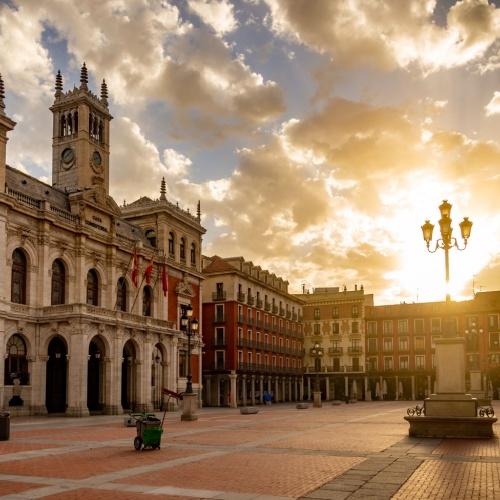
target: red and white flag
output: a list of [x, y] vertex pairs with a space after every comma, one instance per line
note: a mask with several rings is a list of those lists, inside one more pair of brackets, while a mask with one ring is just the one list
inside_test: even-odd
[[151, 281], [151, 277], [153, 270], [153, 265], [154, 253], [149, 263], [146, 268], [144, 272], [144, 277], [147, 285], [150, 285]]
[[137, 250], [134, 248], [133, 262], [132, 265], [131, 277], [133, 285], [137, 288], [138, 286], [139, 266], [139, 262], [138, 259]]

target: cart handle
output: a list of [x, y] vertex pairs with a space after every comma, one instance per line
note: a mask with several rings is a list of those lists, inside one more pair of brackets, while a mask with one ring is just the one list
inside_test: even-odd
[[177, 393], [166, 388], [162, 388], [162, 393], [169, 396], [170, 397], [172, 397], [178, 400], [182, 400], [183, 399], [183, 395], [181, 393]]

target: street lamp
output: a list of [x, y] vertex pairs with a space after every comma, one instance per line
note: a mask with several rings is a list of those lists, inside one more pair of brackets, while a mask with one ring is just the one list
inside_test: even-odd
[[459, 224], [462, 237], [464, 241], [464, 245], [461, 249], [456, 238], [452, 236], [452, 229], [451, 224], [452, 220], [450, 216], [452, 206], [446, 199], [439, 207], [441, 218], [438, 222], [440, 227], [441, 238], [436, 241], [434, 249], [431, 249], [430, 244], [431, 243], [434, 226], [428, 219], [421, 227], [423, 236], [428, 252], [432, 253], [436, 252], [439, 248], [444, 250], [445, 254], [445, 268], [446, 290], [446, 302], [450, 301], [449, 286], [449, 257], [448, 253], [450, 249], [454, 247], [461, 251], [467, 247], [468, 239], [470, 236], [472, 224], [468, 217], [464, 217], [463, 221]]
[[187, 382], [185, 394], [193, 394], [192, 382], [191, 359], [191, 338], [197, 335], [198, 327], [198, 321], [195, 319], [191, 320], [193, 313], [193, 309], [190, 304], [185, 310], [184, 308], [184, 313], [181, 319], [181, 323], [182, 329], [186, 332], [188, 339], [188, 357], [187, 361], [188, 365]]
[[323, 355], [323, 350], [320, 344], [316, 342], [314, 346], [311, 350], [311, 355], [315, 358], [315, 372], [316, 370], [315, 386], [314, 390], [315, 392], [319, 392], [320, 391], [319, 380], [319, 372], [321, 368], [321, 359]]

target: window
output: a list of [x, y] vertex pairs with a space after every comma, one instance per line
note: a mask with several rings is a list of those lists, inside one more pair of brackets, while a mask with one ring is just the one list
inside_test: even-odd
[[336, 357], [334, 358], [333, 359], [333, 370], [334, 372], [338, 372], [341, 371], [340, 368], [340, 358]]
[[224, 328], [222, 327], [217, 327], [215, 330], [215, 345], [218, 346], [223, 346], [225, 345], [224, 334]]
[[11, 301], [20, 304], [26, 304], [26, 288], [27, 266], [27, 261], [24, 252], [19, 249], [15, 249], [12, 255], [11, 289]]
[[258, 353], [256, 355], [256, 364], [260, 366], [261, 362], [261, 355], [262, 354]]
[[276, 344], [276, 336], [273, 335], [272, 338], [272, 345], [275, 346]]
[[175, 255], [175, 237], [173, 232], [169, 232], [168, 243], [168, 250], [169, 256], [173, 258]]
[[185, 261], [186, 257], [186, 241], [184, 237], [183, 236], [180, 240], [180, 259]]
[[156, 247], [157, 244], [156, 233], [153, 229], [148, 229], [150, 230], [146, 230], [145, 235], [147, 240], [148, 240], [152, 247]]
[[404, 337], [399, 339], [399, 351], [405, 352], [409, 350], [409, 346], [408, 337]]
[[415, 355], [415, 367], [418, 371], [419, 370], [425, 369], [425, 356], [421, 355], [417, 355], [416, 357]]
[[339, 317], [339, 310], [338, 306], [334, 306], [332, 309], [332, 318], [336, 319], [337, 318]]
[[265, 366], [269, 366], [269, 356], [270, 355], [266, 354], [264, 356], [264, 362]]
[[319, 323], [315, 323], [313, 326], [313, 331], [314, 335], [320, 335], [320, 325]]
[[367, 321], [367, 334], [370, 335], [376, 335], [377, 333], [377, 322], [373, 321], [369, 321], [368, 323]]
[[408, 356], [403, 356], [399, 358], [399, 369], [402, 370], [407, 370], [409, 369], [409, 365]]
[[417, 334], [423, 334], [424, 332], [424, 320], [422, 319], [415, 319], [414, 322], [414, 333]]
[[252, 352], [248, 352], [247, 355], [247, 362], [249, 366], [252, 365]]
[[352, 339], [351, 342], [351, 348], [352, 352], [360, 352], [361, 350], [361, 343], [360, 339]]
[[375, 338], [368, 338], [368, 352], [371, 353], [376, 353], [377, 351], [377, 339]]
[[415, 337], [415, 350], [419, 351], [424, 350], [425, 350], [425, 337], [421, 336], [417, 337]]
[[357, 305], [353, 305], [352, 308], [352, 317], [359, 317], [359, 306]]
[[97, 306], [98, 304], [98, 277], [96, 269], [90, 269], [87, 274], [87, 283], [86, 302], [87, 304]]
[[216, 304], [215, 307], [215, 321], [218, 322], [224, 322], [224, 305], [222, 304]]
[[243, 368], [243, 351], [238, 351], [237, 354], [238, 362], [238, 366], [239, 368]]
[[339, 334], [340, 332], [340, 324], [338, 322], [334, 322], [333, 324], [332, 322], [332, 330], [333, 334]]
[[216, 364], [215, 368], [218, 369], [224, 369], [225, 367], [225, 351], [217, 350], [219, 351], [215, 351], [215, 364]]
[[489, 331], [498, 330], [499, 321], [498, 320], [498, 314], [488, 315], [488, 329]]
[[376, 357], [372, 357], [368, 359], [368, 370], [370, 371], [374, 371], [378, 370], [378, 360]]
[[127, 286], [125, 278], [120, 277], [117, 284], [117, 290], [116, 309], [122, 311], [127, 311]]
[[393, 358], [391, 357], [384, 357], [384, 370], [387, 371], [392, 371], [393, 369]]
[[238, 328], [237, 333], [237, 338], [239, 343], [241, 344], [243, 340], [243, 332], [242, 328]]
[[143, 316], [151, 316], [152, 312], [152, 290], [150, 286], [145, 286], [143, 289]]
[[383, 333], [387, 335], [388, 335], [392, 334], [393, 330], [393, 324], [391, 320], [384, 320], [383, 323]]
[[183, 350], [179, 350], [178, 353], [179, 362], [178, 367], [179, 372], [178, 375], [180, 377], [186, 377], [187, 375], [187, 351]]
[[441, 319], [439, 318], [432, 318], [431, 321], [431, 333], [441, 333]]
[[359, 333], [359, 322], [357, 321], [353, 321], [351, 326], [352, 330], [352, 333]]
[[65, 274], [65, 268], [63, 263], [60, 259], [56, 259], [53, 263], [52, 268], [51, 293], [51, 304], [54, 305], [65, 304], [65, 283], [66, 279]]
[[15, 379], [19, 379], [22, 386], [29, 384], [29, 378], [26, 346], [24, 341], [20, 335], [14, 334], [9, 339], [6, 346], [6, 356], [5, 361], [4, 382], [5, 385], [12, 385]]
[[218, 282], [220, 283], [216, 283], [216, 296], [217, 300], [223, 299], [224, 297], [224, 283], [222, 282]]
[[408, 332], [408, 320], [406, 319], [401, 319], [399, 320], [398, 321], [398, 334], [407, 334]]
[[352, 370], [355, 371], [360, 371], [360, 367], [359, 358], [355, 357], [353, 358], [352, 359]]
[[319, 308], [315, 308], [314, 311], [314, 318], [315, 320], [319, 320], [320, 318], [320, 310]]
[[194, 242], [191, 244], [190, 257], [191, 265], [194, 266], [196, 265], [196, 245]]
[[274, 354], [272, 357], [272, 366], [275, 367], [276, 367], [276, 357]]
[[384, 338], [383, 343], [383, 348], [385, 352], [389, 352], [393, 350], [393, 345], [392, 338]]

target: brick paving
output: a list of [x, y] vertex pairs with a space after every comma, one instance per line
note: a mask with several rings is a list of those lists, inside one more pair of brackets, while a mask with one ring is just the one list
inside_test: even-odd
[[98, 499], [179, 499], [254, 500], [328, 499], [442, 498], [467, 499], [500, 498], [500, 440], [423, 440], [408, 437], [408, 426], [403, 419], [408, 402], [369, 402], [338, 406], [326, 404], [320, 409], [297, 410], [292, 404], [259, 407], [259, 414], [242, 416], [237, 409], [202, 409], [196, 422], [181, 422], [179, 413], [167, 414], [161, 450], [136, 451], [132, 448], [136, 429], [123, 426], [123, 416], [107, 416], [78, 419], [37, 417], [12, 419], [11, 441], [0, 442], [0, 499], [7, 500], [38, 498], [63, 500]]

